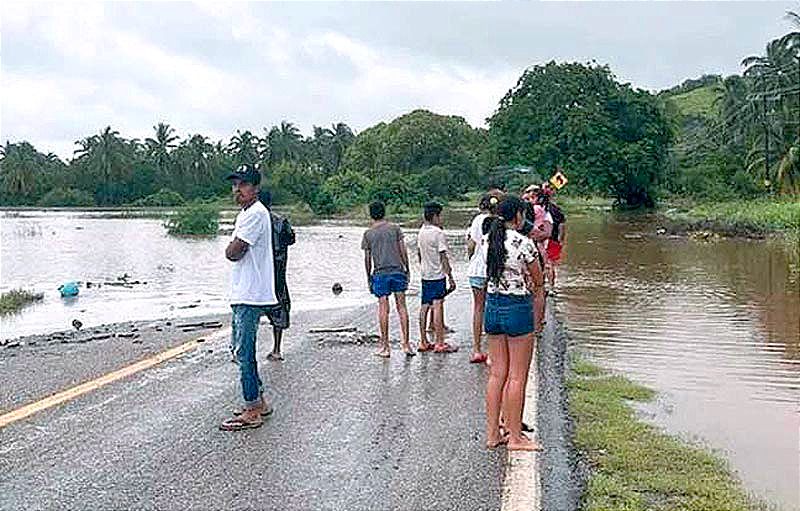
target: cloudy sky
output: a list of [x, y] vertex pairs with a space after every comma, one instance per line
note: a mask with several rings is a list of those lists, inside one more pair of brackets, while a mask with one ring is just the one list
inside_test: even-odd
[[789, 31], [783, 15], [787, 9], [800, 10], [800, 2], [646, 2], [406, 3], [253, 3], [195, 2], [17, 3], [5, 1], [0, 12], [0, 88], [1, 92], [0, 135], [3, 141], [29, 140], [41, 151], [71, 157], [76, 140], [110, 125], [127, 137], [143, 138], [152, 134], [152, 126], [161, 120], [174, 126], [180, 135], [199, 132], [215, 139], [227, 138], [237, 129], [249, 129], [261, 135], [264, 128], [288, 119], [308, 134], [313, 126], [343, 121], [358, 131], [416, 108], [464, 116], [473, 126], [481, 126], [526, 67], [548, 61], [595, 61], [609, 65], [620, 80], [655, 91], [705, 73], [737, 73], [742, 57], [762, 52], [767, 41]]

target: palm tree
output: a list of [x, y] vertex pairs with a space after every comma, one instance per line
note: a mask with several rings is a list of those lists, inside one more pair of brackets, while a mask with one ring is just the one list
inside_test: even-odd
[[27, 203], [33, 200], [38, 189], [41, 171], [41, 156], [29, 142], [22, 142], [13, 144], [7, 141], [2, 148], [2, 157], [0, 161], [0, 191], [3, 197], [3, 202], [8, 202], [14, 204]]
[[155, 165], [158, 176], [163, 182], [169, 181], [170, 151], [177, 146], [176, 142], [180, 139], [175, 133], [175, 129], [163, 122], [159, 122], [154, 128], [155, 134], [155, 138], [145, 138], [145, 144], [148, 155], [152, 160]]
[[273, 126], [266, 135], [269, 151], [268, 160], [271, 165], [286, 161], [295, 161], [301, 159], [303, 154], [302, 147], [302, 136], [298, 128], [290, 122], [283, 120], [279, 126]]
[[98, 182], [99, 186], [95, 186], [95, 193], [98, 204], [117, 203], [123, 196], [132, 171], [131, 165], [134, 155], [135, 145], [119, 136], [119, 132], [112, 130], [109, 125], [101, 131], [99, 135], [93, 135], [77, 142], [81, 147], [75, 151], [79, 163], [85, 166], [90, 175], [90, 179]]
[[231, 139], [228, 145], [228, 149], [238, 165], [243, 164], [254, 164], [259, 161], [259, 147], [262, 145], [260, 139], [248, 130], [242, 132], [237, 130], [235, 135]]

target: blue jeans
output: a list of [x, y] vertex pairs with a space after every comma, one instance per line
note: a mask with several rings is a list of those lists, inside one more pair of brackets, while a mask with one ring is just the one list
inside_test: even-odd
[[231, 306], [233, 314], [232, 321], [232, 329], [231, 350], [239, 366], [243, 397], [246, 408], [252, 408], [261, 404], [261, 396], [263, 389], [263, 383], [259, 377], [256, 356], [256, 343], [259, 320], [262, 315], [266, 314], [268, 307], [239, 304], [235, 304]]
[[487, 294], [484, 316], [484, 329], [488, 335], [506, 335], [510, 337], [517, 337], [529, 334], [534, 331], [532, 300], [531, 295], [521, 295]]

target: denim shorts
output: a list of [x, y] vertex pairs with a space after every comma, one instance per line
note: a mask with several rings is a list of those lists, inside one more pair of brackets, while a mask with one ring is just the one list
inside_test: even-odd
[[487, 294], [484, 317], [484, 329], [488, 335], [506, 335], [510, 337], [517, 337], [529, 334], [534, 331], [532, 300], [530, 295]]
[[482, 277], [470, 276], [469, 279], [470, 286], [473, 288], [482, 289], [486, 289], [488, 280], [486, 277]]
[[398, 272], [392, 272], [394, 273], [378, 274], [372, 275], [371, 280], [371, 290], [372, 294], [379, 298], [381, 297], [388, 296], [393, 293], [406, 292], [408, 285], [408, 278], [406, 274]]
[[431, 305], [436, 300], [443, 300], [446, 294], [446, 280], [445, 278], [437, 280], [422, 280], [421, 297], [421, 303], [425, 305]]

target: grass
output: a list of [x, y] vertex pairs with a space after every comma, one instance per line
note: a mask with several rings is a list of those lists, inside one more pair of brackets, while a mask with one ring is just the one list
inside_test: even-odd
[[673, 102], [682, 116], [689, 117], [715, 118], [719, 116], [718, 108], [714, 103], [717, 98], [721, 96], [723, 92], [720, 85], [715, 84], [711, 84], [680, 94], [670, 97], [668, 100]]
[[0, 314], [10, 314], [18, 311], [27, 305], [37, 301], [41, 301], [44, 297], [43, 293], [34, 293], [21, 289], [15, 289], [1, 294], [0, 297]]
[[656, 428], [638, 419], [631, 402], [652, 400], [654, 392], [623, 377], [609, 374], [587, 361], [578, 358], [571, 360], [572, 376], [568, 379], [569, 406], [575, 425], [575, 445], [586, 456], [591, 467], [591, 473], [581, 507], [582, 511], [667, 511], [749, 511], [767, 509], [748, 495], [722, 459], [709, 452], [661, 432]]
[[665, 213], [668, 218], [681, 222], [694, 229], [701, 228], [731, 234], [746, 234], [750, 233], [763, 234], [773, 232], [783, 232], [790, 236], [796, 236], [800, 228], [800, 199], [794, 200], [762, 200], [749, 201], [743, 200], [709, 203], [703, 203], [685, 208], [678, 208], [669, 210]]

